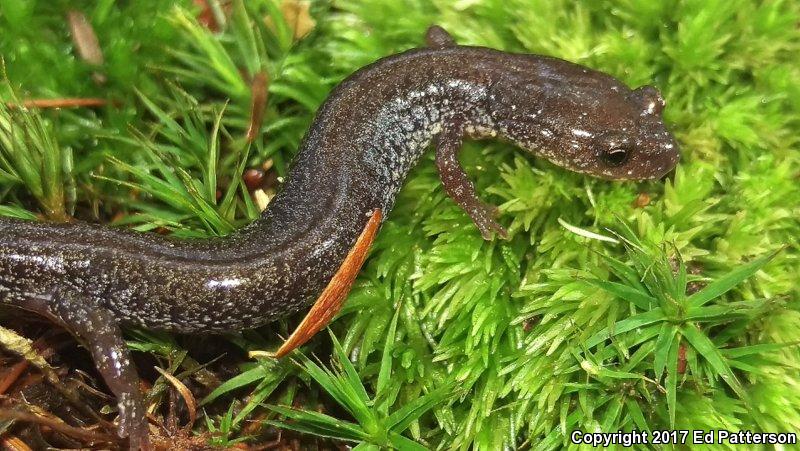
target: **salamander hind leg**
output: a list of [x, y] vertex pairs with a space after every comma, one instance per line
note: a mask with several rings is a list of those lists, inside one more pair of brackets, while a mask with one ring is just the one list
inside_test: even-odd
[[488, 240], [492, 239], [492, 231], [496, 232], [503, 238], [508, 238], [507, 232], [494, 218], [497, 214], [497, 207], [482, 202], [476, 194], [474, 185], [465, 172], [457, 159], [457, 155], [462, 145], [461, 133], [445, 130], [438, 137], [436, 153], [436, 163], [443, 186], [446, 192], [471, 218], [480, 231], [484, 239]]
[[133, 451], [152, 449], [149, 440], [144, 405], [138, 386], [139, 378], [130, 360], [130, 355], [124, 341], [119, 327], [111, 312], [102, 306], [95, 305], [90, 301], [73, 292], [62, 290], [52, 296], [48, 301], [50, 311], [60, 322], [84, 344], [91, 353], [96, 366], [109, 388], [117, 398], [119, 417], [118, 436], [129, 437], [129, 448]]

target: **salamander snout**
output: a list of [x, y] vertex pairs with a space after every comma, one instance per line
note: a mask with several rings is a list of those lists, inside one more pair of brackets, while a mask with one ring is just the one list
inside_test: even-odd
[[[599, 72], [573, 66], [563, 61], [549, 61], [548, 71], [535, 67], [527, 73], [501, 78], [491, 85], [488, 98], [492, 120], [501, 136], [567, 169], [607, 179], [622, 180], [640, 180], [661, 178], [675, 167], [679, 157], [678, 146], [672, 134], [667, 130], [662, 116], [666, 103], [658, 90], [650, 85], [632, 90], [615, 78]], [[552, 71], [558, 68], [568, 74], [553, 79]]]
[[601, 177], [615, 179], [628, 179], [639, 180], [660, 178], [673, 169], [679, 160], [678, 146], [672, 134], [667, 130], [662, 117], [665, 102], [659, 91], [651, 86], [644, 86], [629, 92], [626, 101], [626, 108], [619, 108], [620, 126], [614, 127], [595, 135], [591, 146], [596, 156], [596, 163], [591, 171]]

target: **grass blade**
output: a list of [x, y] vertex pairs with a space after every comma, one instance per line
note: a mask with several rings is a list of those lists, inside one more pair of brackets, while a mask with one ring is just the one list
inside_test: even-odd
[[670, 428], [674, 428], [677, 408], [677, 382], [679, 377], [678, 368], [678, 353], [681, 341], [679, 335], [677, 339], [672, 341], [672, 344], [669, 350], [668, 356], [666, 361], [668, 366], [667, 369], [666, 383], [667, 397], [667, 405], [669, 416], [669, 422]]
[[315, 435], [349, 441], [360, 441], [365, 439], [367, 435], [363, 430], [356, 425], [319, 412], [300, 410], [281, 406], [267, 405], [269, 409], [287, 418], [295, 420], [297, 422], [266, 421], [267, 423], [278, 427]]
[[637, 289], [618, 283], [605, 281], [598, 279], [588, 279], [586, 282], [611, 294], [617, 297], [632, 303], [641, 309], [647, 311], [657, 304], [657, 300], [646, 293]]
[[412, 422], [420, 417], [426, 412], [449, 397], [453, 395], [454, 384], [447, 384], [420, 397], [405, 405], [387, 418], [386, 423], [387, 428], [399, 433], [405, 430]]
[[[392, 368], [392, 362], [398, 318], [399, 318], [399, 307], [396, 311], [390, 324], [385, 343], [381, 360], [381, 364], [376, 385], [376, 400], [382, 400], [386, 394], [387, 387], [389, 386]], [[381, 409], [384, 414], [388, 414], [388, 403], [381, 403]]]
[[747, 401], [747, 394], [736, 377], [731, 368], [726, 361], [725, 357], [709, 338], [694, 324], [688, 323], [681, 329], [682, 334], [698, 353], [701, 356], [710, 364], [719, 375], [743, 400]]
[[678, 335], [678, 327], [665, 322], [662, 326], [655, 344], [654, 353], [654, 372], [656, 381], [660, 380], [667, 363], [668, 363], [669, 354]]
[[617, 322], [611, 327], [605, 328], [590, 338], [585, 345], [588, 348], [595, 346], [605, 340], [617, 335], [637, 328], [643, 326], [667, 319], [662, 309], [659, 307], [647, 312], [633, 316]]
[[782, 249], [776, 251], [737, 268], [706, 286], [706, 287], [690, 296], [688, 299], [690, 306], [697, 307], [701, 306], [725, 293], [746, 279], [750, 277], [775, 257]]

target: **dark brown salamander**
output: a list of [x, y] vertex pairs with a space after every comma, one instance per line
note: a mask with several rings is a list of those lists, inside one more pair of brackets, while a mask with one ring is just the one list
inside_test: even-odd
[[182, 332], [224, 332], [256, 327], [308, 306], [324, 291], [321, 310], [334, 310], [342, 301], [384, 214], [390, 211], [407, 174], [430, 144], [436, 143], [436, 161], [445, 190], [470, 216], [487, 240], [493, 231], [505, 236], [505, 230], [493, 219], [494, 208], [481, 202], [456, 158], [464, 137], [501, 137], [566, 169], [610, 179], [649, 179], [662, 177], [676, 165], [679, 150], [660, 118], [664, 102], [655, 88], [647, 86], [632, 91], [614, 77], [556, 58], [508, 53], [486, 48], [457, 46], [442, 28], [430, 28], [427, 47], [384, 58], [356, 72], [337, 87], [322, 106], [304, 140], [285, 185], [262, 216], [252, 224], [227, 238], [185, 241], [82, 223], [46, 224], [0, 218], [0, 303], [46, 315], [73, 332], [90, 350], [98, 368], [119, 402], [119, 436], [130, 436], [130, 446], [134, 449], [148, 444], [143, 407], [134, 372], [118, 324]]

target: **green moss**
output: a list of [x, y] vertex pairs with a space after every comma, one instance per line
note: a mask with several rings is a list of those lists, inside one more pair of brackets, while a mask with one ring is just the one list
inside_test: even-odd
[[[800, 5], [791, 1], [628, 0], [591, 2], [507, 0], [461, 1], [430, 0], [314, 2], [311, 9], [318, 27], [296, 44], [274, 0], [235, 3], [227, 31], [214, 35], [194, 20], [194, 12], [158, 1], [80, 3], [0, 0], [0, 45], [9, 81], [0, 91], [3, 97], [106, 97], [118, 105], [97, 110], [48, 111], [20, 120], [17, 113], [0, 110], [0, 126], [11, 119], [30, 132], [20, 145], [48, 164], [38, 171], [15, 160], [8, 139], [0, 140], [0, 214], [27, 216], [61, 195], [60, 206], [82, 218], [107, 220], [121, 210], [141, 229], [165, 226], [191, 236], [226, 233], [257, 214], [239, 184], [242, 166], [271, 159], [282, 176], [315, 110], [336, 82], [361, 66], [394, 52], [422, 44], [425, 27], [436, 22], [452, 32], [459, 43], [554, 55], [610, 72], [630, 85], [656, 84], [667, 98], [666, 118], [682, 145], [682, 159], [673, 179], [664, 182], [610, 183], [574, 175], [496, 142], [469, 143], [461, 158], [484, 199], [500, 205], [510, 240], [485, 242], [464, 213], [443, 194], [431, 158], [424, 159], [404, 188], [341, 315], [332, 326], [368, 393], [365, 418], [382, 418], [453, 382], [460, 388], [452, 397], [437, 397], [431, 411], [412, 420], [403, 434], [433, 448], [497, 448], [527, 444], [542, 450], [567, 445], [569, 429], [726, 428], [778, 431], [800, 429], [800, 355], [795, 347], [768, 346], [800, 341], [800, 65]], [[326, 393], [294, 364], [243, 364], [242, 374], [207, 400], [225, 399], [234, 411], [209, 418], [209, 427], [234, 441], [261, 400], [290, 405], [298, 386], [310, 385], [313, 399]], [[759, 271], [710, 300], [704, 319], [683, 316], [685, 283], [694, 291], [782, 247], [783, 251]], [[68, 8], [81, 9], [93, 24], [107, 60], [102, 68], [90, 68], [75, 57], [64, 18]], [[242, 140], [248, 125], [250, 80], [259, 70], [269, 74], [269, 97], [261, 136], [250, 146]], [[609, 330], [653, 312], [657, 305], [677, 309], [667, 322], [651, 322], [607, 339]], [[275, 347], [280, 326], [230, 339], [244, 349]], [[558, 221], [606, 235], [620, 234], [638, 246], [588, 240], [567, 230]], [[379, 446], [390, 436], [370, 429], [358, 439]], [[105, 85], [91, 81], [95, 70], [108, 76]], [[645, 207], [633, 205], [640, 192], [651, 199]], [[619, 286], [639, 290], [634, 303]], [[686, 355], [686, 370], [678, 372], [679, 355]], [[596, 281], [614, 282], [617, 289], [603, 289]], [[388, 331], [394, 330], [395, 343], [386, 346]], [[313, 343], [324, 345], [330, 341], [324, 334]], [[369, 402], [379, 392], [380, 409]], [[680, 274], [682, 258], [690, 274]]]

